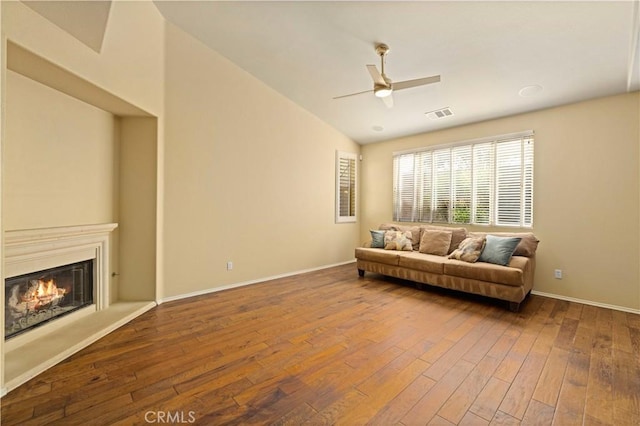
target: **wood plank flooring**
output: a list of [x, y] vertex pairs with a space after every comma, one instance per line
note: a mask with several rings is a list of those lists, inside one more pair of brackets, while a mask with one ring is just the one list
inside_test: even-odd
[[552, 425], [640, 425], [640, 316], [531, 295], [518, 313], [509, 312], [503, 303], [437, 289], [418, 290], [409, 283], [372, 274], [359, 278], [353, 264], [164, 304], [148, 312], [6, 395], [1, 401], [2, 425], [77, 424], [87, 425], [186, 424], [215, 425], [229, 424], [460, 425], [519, 424]]

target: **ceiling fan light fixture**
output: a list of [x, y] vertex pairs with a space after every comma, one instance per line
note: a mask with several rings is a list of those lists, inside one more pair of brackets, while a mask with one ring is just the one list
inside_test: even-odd
[[376, 97], [381, 98], [387, 97], [387, 96], [391, 95], [392, 91], [392, 87], [380, 86], [374, 89], [374, 93]]

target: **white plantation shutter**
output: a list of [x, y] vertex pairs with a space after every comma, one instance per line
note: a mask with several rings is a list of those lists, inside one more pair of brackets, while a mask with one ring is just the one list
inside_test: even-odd
[[531, 227], [533, 222], [533, 151], [534, 143], [532, 131], [515, 134], [430, 149], [394, 154], [394, 221], [433, 222]]
[[357, 180], [357, 167], [356, 154], [337, 151], [336, 154], [336, 223], [347, 222], [356, 222]]
[[340, 178], [339, 182], [340, 188], [340, 216], [355, 216], [355, 158], [350, 158], [340, 157]]
[[522, 152], [520, 140], [500, 143], [496, 147], [496, 179], [497, 225], [519, 225], [522, 207]]
[[467, 224], [471, 222], [472, 194], [472, 145], [454, 147], [451, 151], [452, 153], [452, 181], [451, 185], [452, 193], [452, 209], [450, 222], [456, 223]]
[[532, 137], [523, 138], [523, 187], [523, 204], [522, 221], [521, 226], [530, 227], [533, 225], [533, 176], [534, 154], [534, 141]]
[[494, 191], [494, 144], [490, 143], [478, 144], [473, 146], [473, 201], [473, 212], [472, 223], [478, 224], [489, 225], [493, 216], [492, 203]]
[[451, 193], [451, 153], [449, 149], [435, 151], [433, 155], [433, 171], [432, 175], [433, 179], [433, 196], [432, 207], [433, 216], [432, 220], [436, 222], [449, 222], [450, 215]]
[[412, 222], [417, 220], [414, 214], [417, 208], [414, 208], [416, 187], [415, 186], [416, 176], [414, 168], [415, 160], [413, 155], [403, 155], [394, 157], [394, 217], [399, 221], [405, 221]]
[[422, 152], [418, 157], [417, 155], [420, 173], [417, 181], [418, 181], [416, 197], [419, 204], [419, 218], [415, 221], [422, 222], [432, 222], [432, 216], [433, 188], [433, 183], [430, 178], [433, 172], [433, 156], [431, 152]]

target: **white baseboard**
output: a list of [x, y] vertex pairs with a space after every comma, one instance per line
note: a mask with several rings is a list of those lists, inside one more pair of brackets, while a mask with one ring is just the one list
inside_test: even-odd
[[321, 270], [353, 263], [355, 263], [355, 259], [348, 261], [301, 270], [247, 281], [235, 283], [203, 290], [175, 296], [171, 296], [157, 300], [158, 304], [202, 295], [216, 292], [250, 285], [272, 280], [301, 274]]
[[593, 306], [604, 308], [636, 314], [640, 315], [640, 309], [635, 309], [622, 306], [608, 304], [582, 299], [548, 293], [532, 290], [531, 294], [562, 300], [572, 302]]
[[0, 388], [0, 398], [4, 397], [7, 393], [7, 389], [5, 388]]

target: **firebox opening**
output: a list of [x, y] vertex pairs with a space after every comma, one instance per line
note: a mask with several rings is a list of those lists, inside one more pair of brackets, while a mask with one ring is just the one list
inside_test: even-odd
[[5, 340], [13, 337], [65, 315], [69, 314], [93, 303], [93, 259], [9, 278], [5, 279]]

